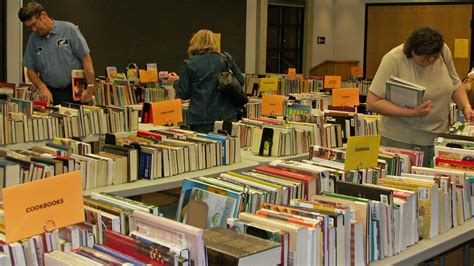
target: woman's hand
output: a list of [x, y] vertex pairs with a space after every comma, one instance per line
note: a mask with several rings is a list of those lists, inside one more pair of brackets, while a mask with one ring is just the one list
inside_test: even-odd
[[174, 82], [178, 80], [179, 80], [179, 76], [174, 72], [170, 72], [168, 75], [168, 79], [170, 82]]
[[415, 106], [416, 107], [412, 109], [415, 111], [415, 115], [413, 115], [419, 117], [423, 117], [427, 116], [430, 111], [431, 105], [431, 100], [429, 100], [424, 102], [419, 105]]
[[415, 112], [414, 116], [417, 117], [424, 117], [427, 115], [428, 115], [430, 107], [431, 107], [431, 100], [428, 100], [424, 102], [417, 106], [413, 109]]

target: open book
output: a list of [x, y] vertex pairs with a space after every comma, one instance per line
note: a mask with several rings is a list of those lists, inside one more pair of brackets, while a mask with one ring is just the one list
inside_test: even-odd
[[397, 77], [391, 76], [389, 80], [386, 81], [386, 99], [400, 106], [409, 108], [413, 108], [418, 105], [422, 103], [423, 98], [424, 94], [426, 88], [420, 85], [413, 83], [407, 81]]

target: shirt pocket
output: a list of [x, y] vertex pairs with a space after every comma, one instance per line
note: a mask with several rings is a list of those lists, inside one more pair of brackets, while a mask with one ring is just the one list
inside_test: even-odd
[[58, 55], [61, 62], [61, 63], [71, 65], [75, 64], [77, 62], [77, 58], [74, 55], [70, 46], [69, 45], [67, 46], [58, 47]]
[[48, 66], [48, 55], [46, 51], [42, 51], [44, 52], [36, 53], [35, 56], [35, 63], [38, 71], [44, 71]]

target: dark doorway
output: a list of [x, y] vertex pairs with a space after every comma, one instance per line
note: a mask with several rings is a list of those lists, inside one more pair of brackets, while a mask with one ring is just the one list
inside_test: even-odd
[[276, 5], [268, 5], [267, 39], [266, 62], [266, 73], [287, 73], [289, 68], [296, 68], [296, 73], [301, 73], [303, 64], [304, 11], [304, 7], [300, 7]]

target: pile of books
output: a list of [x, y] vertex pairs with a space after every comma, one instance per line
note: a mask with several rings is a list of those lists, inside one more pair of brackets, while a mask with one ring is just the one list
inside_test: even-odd
[[33, 104], [31, 101], [15, 99], [14, 98], [9, 101], [0, 102], [0, 145], [46, 140], [50, 140], [56, 137], [77, 138], [93, 135], [103, 135], [107, 133], [123, 132], [137, 130], [138, 126], [138, 118], [139, 108], [131, 106], [127, 107], [98, 107], [65, 103], [59, 106], [49, 107], [33, 108]]

